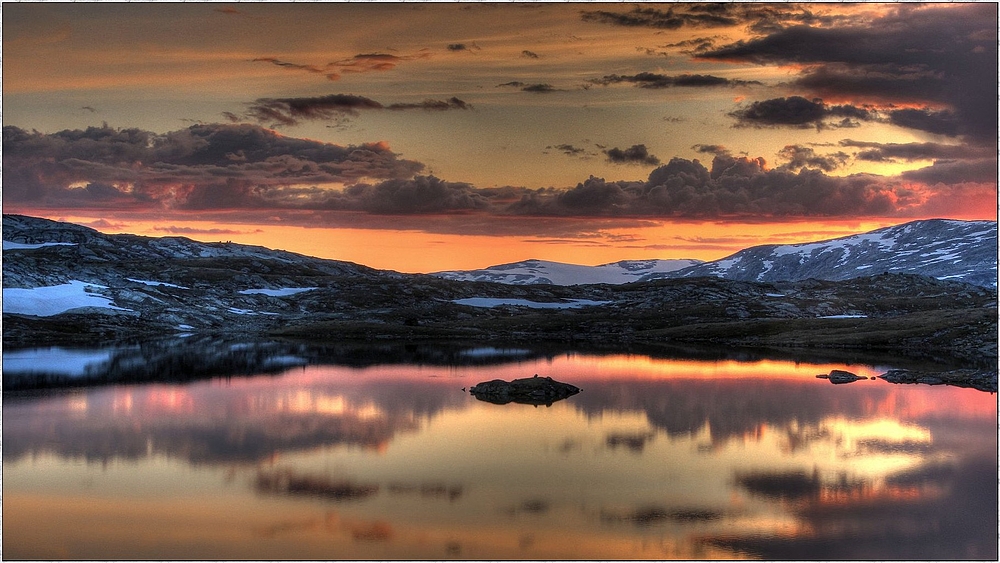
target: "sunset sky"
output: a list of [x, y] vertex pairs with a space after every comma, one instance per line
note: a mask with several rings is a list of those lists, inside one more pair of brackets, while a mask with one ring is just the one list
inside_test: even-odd
[[108, 232], [243, 242], [407, 272], [473, 268], [532, 258], [587, 264], [647, 258], [717, 259], [750, 245], [820, 240], [923, 218], [997, 219], [997, 6], [993, 4], [866, 4], [326, 3], [3, 3], [3, 211], [72, 221]]

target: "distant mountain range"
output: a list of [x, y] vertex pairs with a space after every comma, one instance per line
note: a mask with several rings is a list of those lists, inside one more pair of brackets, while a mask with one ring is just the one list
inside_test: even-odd
[[627, 260], [596, 266], [587, 266], [532, 259], [514, 263], [494, 266], [479, 270], [457, 271], [446, 271], [433, 274], [438, 277], [458, 281], [476, 281], [523, 285], [543, 284], [562, 285], [601, 284], [619, 284], [640, 281], [654, 274], [670, 274], [703, 263], [698, 260], [687, 259], [667, 260]]
[[[821, 243], [751, 248], [718, 262], [664, 261], [625, 262], [590, 268], [536, 262], [498, 271], [518, 283], [546, 278], [549, 282], [532, 285], [451, 280], [431, 275], [404, 274], [259, 247], [228, 243], [203, 243], [184, 238], [104, 234], [82, 226], [17, 215], [3, 215], [3, 343], [5, 347], [128, 344], [147, 339], [236, 338], [236, 346], [191, 373], [228, 366], [250, 370], [299, 364], [302, 354], [243, 348], [238, 339], [279, 337], [324, 342], [465, 342], [474, 349], [525, 349], [543, 344], [587, 350], [634, 350], [636, 346], [694, 345], [846, 349], [953, 359], [959, 364], [996, 366], [996, 222], [925, 221]], [[58, 366], [31, 366], [47, 372], [38, 385], [59, 385], [85, 374], [93, 361], [105, 364], [125, 379], [142, 376], [130, 368], [139, 356], [70, 352], [59, 357]], [[855, 276], [841, 281], [768, 281], [781, 277]], [[177, 369], [199, 360], [189, 358], [178, 364], [172, 355], [163, 361]]]
[[765, 245], [748, 248], [716, 261], [704, 262], [693, 260], [650, 260], [624, 261], [597, 266], [583, 266], [536, 260], [493, 266], [481, 270], [440, 272], [432, 275], [458, 281], [487, 281], [519, 285], [538, 284], [569, 285], [598, 283], [619, 284], [660, 279], [709, 276], [741, 281], [771, 282], [816, 279], [837, 281], [881, 273], [901, 273], [925, 275], [943, 280], [959, 281], [985, 287], [997, 287], [997, 223], [992, 221], [967, 221], [932, 219], [911, 222], [866, 233], [822, 241], [787, 245]]

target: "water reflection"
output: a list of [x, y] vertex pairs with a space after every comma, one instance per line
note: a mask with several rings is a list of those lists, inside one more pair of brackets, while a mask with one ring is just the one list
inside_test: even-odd
[[[892, 385], [879, 380], [834, 387], [814, 375], [843, 367], [867, 376], [880, 372], [875, 367], [766, 361], [752, 363], [656, 360], [642, 356], [561, 356], [510, 363], [455, 366], [403, 365], [365, 367], [301, 366], [273, 375], [178, 384], [126, 385], [4, 396], [4, 553], [11, 558], [435, 559], [686, 558], [903, 559], [996, 558], [996, 405], [994, 396], [968, 389]], [[510, 380], [532, 372], [580, 385], [585, 391], [545, 408], [478, 402], [460, 389], [493, 378]]]

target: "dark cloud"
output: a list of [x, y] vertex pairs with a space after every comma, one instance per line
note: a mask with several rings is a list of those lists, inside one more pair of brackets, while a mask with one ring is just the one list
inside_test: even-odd
[[373, 110], [386, 110], [395, 111], [419, 109], [432, 110], [471, 109], [471, 105], [455, 97], [444, 100], [426, 100], [416, 103], [395, 103], [386, 105], [366, 97], [347, 94], [333, 94], [325, 96], [298, 98], [261, 98], [252, 103], [242, 118], [230, 112], [224, 112], [224, 116], [231, 121], [238, 122], [244, 118], [264, 124], [291, 126], [299, 124], [302, 120], [336, 120], [345, 116], [358, 115], [360, 111]]
[[712, 154], [729, 155], [730, 151], [722, 145], [712, 144], [694, 144], [691, 148], [697, 152], [707, 154]]
[[986, 158], [973, 160], [937, 160], [931, 166], [904, 172], [900, 174], [903, 179], [929, 184], [940, 184], [951, 185], [965, 183], [997, 184], [997, 163], [995, 158]]
[[658, 165], [660, 162], [659, 158], [649, 153], [647, 147], [643, 144], [637, 144], [626, 149], [612, 148], [603, 151], [609, 162], [620, 164]]
[[707, 52], [716, 47], [718, 41], [722, 39], [721, 35], [720, 36], [704, 37], [685, 40], [679, 42], [664, 44], [660, 48], [674, 48], [679, 49], [681, 53], [688, 54], [695, 54]]
[[489, 192], [478, 190], [466, 183], [447, 182], [433, 176], [418, 176], [411, 179], [392, 179], [375, 185], [361, 184], [350, 186], [341, 193], [329, 198], [324, 207], [332, 209], [355, 210], [381, 214], [426, 214], [453, 211], [463, 211], [486, 210], [491, 207]]
[[799, 145], [787, 145], [778, 153], [781, 157], [789, 161], [783, 167], [793, 170], [808, 168], [818, 169], [828, 172], [835, 170], [845, 165], [849, 159], [849, 155], [841, 151], [835, 153], [824, 155], [817, 154], [813, 148]]
[[535, 84], [527, 85], [521, 88], [521, 90], [526, 92], [541, 93], [549, 93], [559, 91], [550, 84], [538, 83], [540, 84]]
[[220, 8], [215, 8], [214, 11], [225, 14], [230, 15], [240, 15], [243, 13], [238, 10], [232, 7], [222, 7]]
[[[913, 216], [937, 211], [946, 216], [996, 202], [995, 158], [985, 149], [974, 158], [946, 158], [954, 149], [932, 144], [891, 145], [845, 140], [841, 146], [883, 151], [887, 158], [922, 155], [938, 157], [933, 165], [892, 177], [858, 174], [839, 178], [825, 174], [847, 160], [845, 153], [817, 154], [812, 147], [791, 145], [780, 153], [789, 162], [771, 170], [763, 159], [731, 155], [721, 145], [694, 145], [694, 151], [714, 154], [710, 167], [697, 160], [675, 158], [651, 171], [647, 179], [610, 181], [594, 176], [570, 189], [487, 188], [421, 175], [421, 163], [401, 159], [383, 143], [343, 146], [284, 136], [254, 125], [209, 124], [161, 134], [141, 130], [100, 127], [43, 134], [9, 126], [3, 127], [3, 203], [11, 209], [193, 210], [211, 214], [237, 209], [249, 217], [268, 217], [279, 209], [290, 221], [342, 211], [361, 212], [374, 225], [377, 215], [449, 216], [469, 228], [480, 225], [484, 213], [526, 221], [534, 216], [630, 218], [634, 220], [666, 218]], [[624, 149], [608, 148], [603, 151], [610, 161], [650, 165], [659, 161], [641, 144]], [[549, 146], [571, 156], [591, 156], [572, 144]], [[386, 228], [406, 223], [396, 218]]]
[[[739, 41], [695, 56], [705, 59], [772, 64], [798, 65], [803, 71], [791, 85], [805, 90], [813, 95], [865, 104], [881, 104], [887, 109], [897, 103], [896, 111], [890, 114], [890, 121], [900, 126], [951, 136], [962, 135], [977, 143], [995, 143], [997, 115], [995, 80], [997, 53], [997, 11], [995, 5], [982, 3], [901, 5], [887, 14], [864, 22], [831, 28], [799, 26], [776, 29], [762, 37]], [[918, 107], [911, 109], [898, 109], [900, 103]]]
[[553, 149], [558, 150], [567, 156], [576, 157], [581, 157], [585, 158], [594, 156], [594, 154], [583, 148], [577, 147], [571, 144], [560, 144], [558, 145], [551, 145], [546, 147], [546, 149]]
[[333, 71], [328, 71], [323, 68], [314, 65], [294, 63], [277, 59], [273, 57], [261, 57], [250, 60], [252, 62], [262, 62], [269, 63], [287, 69], [304, 71], [310, 73], [324, 75], [328, 80], [335, 81], [340, 78], [340, 74]]
[[163, 232], [175, 235], [220, 235], [224, 234], [228, 235], [239, 234], [258, 233], [263, 232], [261, 228], [250, 231], [243, 231], [239, 230], [215, 228], [203, 229], [188, 227], [169, 226], [163, 227], [158, 226], [153, 228], [154, 231]]
[[447, 50], [454, 52], [469, 51], [478, 51], [482, 49], [474, 42], [470, 44], [462, 43], [455, 43], [447, 45]]
[[581, 11], [581, 17], [583, 21], [609, 24], [630, 27], [647, 27], [661, 29], [678, 29], [684, 27], [725, 27], [738, 25], [739, 20], [730, 16], [711, 13], [693, 13], [671, 7], [664, 11], [654, 8], [635, 7], [630, 12], [615, 12], [599, 10], [593, 11]]
[[80, 108], [91, 113], [96, 113], [98, 110], [93, 107], [89, 106], [83, 106]]
[[543, 83], [529, 84], [519, 81], [512, 81], [496, 85], [499, 87], [510, 87], [519, 88], [521, 91], [537, 93], [548, 93], [562, 91], [552, 86], [552, 85]]
[[738, 86], [761, 85], [760, 81], [750, 81], [724, 78], [710, 75], [686, 74], [672, 76], [647, 72], [643, 72], [633, 75], [607, 75], [598, 79], [591, 79], [590, 83], [607, 86], [611, 84], [624, 83], [631, 83], [643, 88], [694, 87]]
[[521, 56], [527, 58], [535, 59], [539, 59], [540, 58], [538, 54], [533, 52], [529, 50], [524, 50], [521, 52]]
[[653, 8], [637, 7], [628, 12], [596, 11], [581, 11], [581, 18], [585, 21], [631, 27], [646, 27], [658, 29], [745, 27], [755, 33], [775, 32], [791, 25], [806, 25], [827, 26], [849, 21], [850, 17], [814, 13], [801, 5], [766, 4], [737, 2], [725, 3], [710, 3], [678, 4], [665, 10]]
[[961, 145], [947, 145], [936, 143], [884, 143], [860, 141], [847, 139], [840, 141], [839, 146], [864, 149], [858, 152], [855, 156], [858, 160], [877, 162], [893, 162], [898, 160], [907, 161], [934, 159], [980, 159], [989, 158], [993, 153], [992, 149], [987, 147], [973, 147]]
[[396, 55], [381, 53], [366, 53], [320, 65], [296, 63], [286, 61], [273, 57], [259, 57], [251, 60], [251, 62], [264, 62], [287, 69], [301, 71], [325, 76], [328, 80], [335, 81], [340, 79], [343, 74], [348, 73], [382, 72], [392, 70], [400, 63], [405, 61], [428, 58], [430, 53], [420, 53], [412, 55]]
[[913, 109], [909, 108], [889, 111], [889, 120], [892, 124], [907, 128], [915, 129], [931, 133], [949, 136], [956, 136], [962, 129], [962, 124], [956, 114], [949, 110]]
[[728, 114], [737, 120], [737, 125], [745, 127], [776, 127], [780, 126], [801, 128], [850, 127], [858, 121], [868, 121], [876, 119], [878, 115], [875, 111], [850, 105], [828, 105], [820, 99], [809, 100], [800, 96], [785, 97], [752, 102], [733, 111]]
[[356, 182], [368, 178], [408, 178], [424, 168], [419, 162], [399, 159], [384, 143], [344, 146], [283, 136], [254, 125], [210, 124], [161, 134], [135, 129], [92, 128], [44, 134], [6, 125], [3, 129], [3, 202], [49, 206], [92, 206], [192, 208], [260, 207], [293, 205], [301, 197], [308, 203], [315, 194], [293, 186]]
[[714, 157], [710, 170], [699, 161], [676, 158], [652, 171], [647, 181], [609, 181], [593, 177], [567, 191], [541, 190], [525, 193], [519, 201], [509, 206], [508, 212], [525, 215], [704, 218], [737, 217], [836, 217], [881, 216], [911, 213], [925, 203], [927, 194], [916, 187], [879, 176], [859, 174], [846, 177], [831, 177], [820, 169], [804, 168], [797, 172], [784, 167], [769, 170], [763, 160], [720, 154]]

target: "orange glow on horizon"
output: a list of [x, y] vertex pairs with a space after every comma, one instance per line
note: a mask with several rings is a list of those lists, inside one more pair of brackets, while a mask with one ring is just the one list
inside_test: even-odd
[[[733, 219], [729, 221], [633, 221], [627, 226], [617, 226], [605, 219], [593, 219], [592, 230], [582, 232], [587, 222], [578, 218], [567, 224], [565, 235], [553, 228], [553, 234], [461, 234], [454, 232], [433, 232], [434, 228], [444, 231], [468, 230], [487, 231], [495, 224], [498, 228], [530, 226], [529, 220], [487, 218], [470, 228], [452, 224], [449, 217], [433, 217], [427, 230], [391, 228], [392, 218], [380, 217], [373, 219], [385, 224], [369, 228], [347, 227], [309, 227], [286, 224], [243, 223], [236, 220], [224, 222], [200, 220], [192, 216], [166, 217], [160, 220], [134, 219], [127, 216], [104, 217], [84, 214], [25, 213], [90, 226], [106, 234], [135, 234], [154, 237], [179, 236], [205, 242], [232, 242], [288, 251], [321, 258], [347, 261], [374, 268], [410, 273], [429, 273], [447, 270], [484, 268], [493, 265], [536, 259], [583, 265], [599, 265], [625, 260], [660, 259], [692, 259], [712, 261], [756, 245], [806, 243], [852, 235], [907, 222], [909, 218], [812, 219], [780, 222]], [[544, 218], [547, 227], [558, 226], [563, 219]]]

